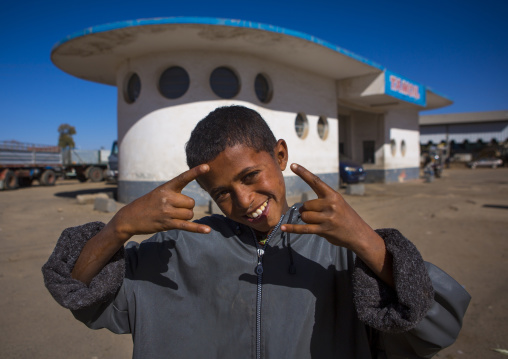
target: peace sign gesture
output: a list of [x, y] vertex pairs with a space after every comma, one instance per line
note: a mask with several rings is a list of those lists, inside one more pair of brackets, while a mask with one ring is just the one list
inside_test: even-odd
[[133, 236], [139, 234], [149, 234], [172, 229], [179, 229], [191, 232], [210, 233], [211, 227], [189, 221], [193, 218], [193, 210], [195, 203], [193, 199], [181, 193], [185, 186], [198, 177], [210, 170], [209, 165], [204, 164], [186, 171], [122, 208], [117, 213], [106, 226], [86, 243], [72, 271], [72, 278], [79, 280], [88, 285], [119, 249]]
[[180, 192], [191, 182], [201, 175], [209, 171], [209, 165], [205, 164], [195, 167], [186, 171], [169, 181], [165, 183], [121, 209], [113, 219], [112, 222], [117, 227], [116, 232], [121, 233], [128, 237], [139, 234], [149, 234], [174, 229], [180, 229], [185, 231], [201, 233], [210, 233], [210, 227], [189, 221], [193, 218], [193, 209], [196, 201]]
[[305, 202], [300, 209], [301, 218], [306, 224], [301, 225], [295, 224], [285, 224], [280, 227], [282, 231], [293, 233], [308, 234], [316, 234], [324, 238], [334, 245], [340, 246], [351, 249], [377, 276], [393, 287], [392, 257], [387, 251], [383, 240], [349, 205], [340, 194], [332, 189], [317, 176], [300, 165], [291, 164], [292, 171], [304, 180], [319, 197], [316, 199]]
[[304, 203], [300, 210], [301, 218], [306, 224], [301, 225], [295, 224], [285, 224], [280, 228], [284, 231], [292, 233], [312, 233], [322, 236], [334, 245], [346, 247], [355, 251], [361, 240], [367, 235], [372, 235], [373, 230], [366, 223], [349, 205], [339, 193], [334, 190], [325, 183], [317, 176], [302, 166], [293, 163], [291, 166], [292, 171], [304, 180], [312, 189], [317, 194], [318, 198]]

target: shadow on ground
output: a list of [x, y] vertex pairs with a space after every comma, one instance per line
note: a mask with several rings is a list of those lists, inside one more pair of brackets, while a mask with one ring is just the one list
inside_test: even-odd
[[483, 207], [489, 208], [504, 209], [508, 209], [508, 206], [504, 205], [487, 204], [484, 204]]

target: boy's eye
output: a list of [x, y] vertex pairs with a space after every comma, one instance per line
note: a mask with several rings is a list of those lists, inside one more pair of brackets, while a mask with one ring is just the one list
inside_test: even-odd
[[254, 171], [246, 174], [243, 178], [243, 182], [248, 182], [253, 180], [258, 175], [260, 171]]
[[224, 201], [222, 200], [226, 199], [229, 194], [229, 192], [225, 190], [223, 191], [221, 191], [215, 194], [214, 195], [214, 200], [217, 202]]

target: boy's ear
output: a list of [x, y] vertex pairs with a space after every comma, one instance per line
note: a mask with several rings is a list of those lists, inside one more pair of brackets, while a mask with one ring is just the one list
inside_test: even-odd
[[288, 159], [288, 150], [286, 142], [282, 139], [279, 139], [275, 147], [274, 152], [274, 156], [282, 172], [283, 171], [284, 171], [287, 165]]

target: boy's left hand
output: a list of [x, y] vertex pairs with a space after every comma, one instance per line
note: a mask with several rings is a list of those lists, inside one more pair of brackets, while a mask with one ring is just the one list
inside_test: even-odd
[[308, 234], [316, 234], [324, 238], [334, 245], [345, 247], [353, 251], [378, 277], [391, 286], [393, 286], [393, 278], [392, 257], [387, 251], [384, 241], [353, 209], [343, 198], [340, 194], [331, 188], [318, 177], [300, 165], [291, 164], [292, 171], [304, 180], [318, 196], [319, 198], [305, 202], [299, 210], [302, 220], [307, 224], [285, 224], [280, 227], [282, 231], [293, 233]]
[[361, 251], [361, 247], [370, 236], [377, 235], [359, 215], [349, 205], [339, 193], [334, 190], [325, 183], [317, 176], [300, 165], [292, 164], [291, 167], [292, 171], [304, 180], [312, 189], [317, 194], [318, 198], [304, 203], [300, 210], [301, 218], [307, 224], [285, 224], [280, 228], [286, 232], [306, 234], [311, 233], [322, 236], [334, 245], [346, 247], [356, 252]]

